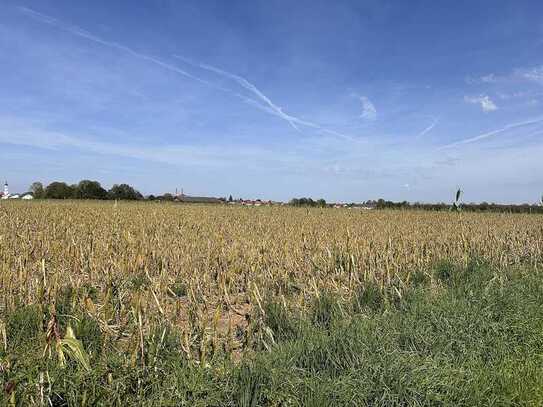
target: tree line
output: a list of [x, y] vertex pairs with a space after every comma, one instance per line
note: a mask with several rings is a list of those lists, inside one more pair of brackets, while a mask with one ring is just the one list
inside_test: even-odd
[[326, 201], [323, 199], [314, 200], [311, 198], [307, 198], [303, 197], [301, 198], [294, 198], [289, 201], [289, 205], [293, 206], [302, 207], [326, 207], [327, 205]]
[[[462, 211], [471, 212], [489, 212], [512, 213], [543, 213], [543, 202], [539, 204], [530, 204], [526, 203], [520, 204], [501, 204], [495, 203], [481, 202], [479, 203], [463, 203], [458, 206]], [[411, 203], [406, 201], [396, 202], [380, 199], [376, 201], [372, 201], [372, 206], [378, 209], [414, 209], [434, 211], [443, 211], [453, 209], [455, 204], [439, 203], [418, 203], [420, 202]]]
[[[501, 204], [484, 202], [478, 203], [465, 203], [459, 204], [457, 201], [453, 204], [443, 203], [426, 203], [402, 201], [398, 202], [381, 199], [375, 200], [370, 200], [360, 203], [351, 203], [343, 205], [351, 208], [362, 207], [381, 210], [382, 209], [411, 210], [444, 211], [457, 210], [469, 212], [487, 212], [510, 213], [538, 213], [543, 214], [543, 196], [539, 204]], [[324, 199], [314, 200], [311, 198], [294, 198], [289, 201], [289, 205], [299, 207], [331, 207], [335, 204], [328, 204]]]
[[[177, 198], [169, 192], [159, 196], [149, 195], [146, 199], [138, 190], [127, 184], [115, 184], [108, 191], [97, 181], [83, 180], [78, 183], [70, 185], [64, 182], [55, 181], [44, 187], [41, 182], [35, 182], [29, 187], [35, 199], [84, 199], [107, 200], [150, 200], [173, 201]], [[442, 211], [451, 210], [454, 205], [458, 205], [458, 209], [469, 212], [496, 212], [519, 213], [543, 213], [543, 196], [539, 204], [501, 204], [484, 202], [478, 203], [465, 203], [459, 204], [406, 202], [408, 201], [397, 202], [381, 199], [368, 201], [360, 203], [352, 203], [344, 206], [351, 207], [368, 207], [374, 209], [413, 209], [435, 211]], [[289, 201], [289, 205], [299, 207], [323, 207], [334, 206], [329, 204], [323, 199], [314, 200], [310, 198], [294, 198]], [[222, 202], [226, 202], [227, 198], [218, 198]], [[233, 202], [231, 195], [227, 201]]]
[[72, 199], [123, 200], [139, 200], [143, 199], [143, 195], [133, 187], [127, 184], [115, 184], [108, 190], [102, 187], [98, 181], [83, 180], [76, 184], [70, 185], [64, 182], [55, 181], [44, 187], [41, 182], [34, 182], [30, 187], [30, 191], [33, 195], [35, 199]]

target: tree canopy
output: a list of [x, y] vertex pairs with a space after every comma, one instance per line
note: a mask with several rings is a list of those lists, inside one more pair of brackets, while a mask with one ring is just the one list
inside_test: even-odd
[[323, 199], [314, 200], [311, 198], [307, 198], [304, 197], [300, 198], [293, 198], [289, 203], [290, 205], [295, 206], [301, 206], [320, 207], [326, 207], [327, 205], [325, 200]]
[[76, 186], [73, 198], [78, 199], [106, 199], [108, 194], [98, 181], [83, 180]]
[[90, 199], [103, 200], [107, 199], [128, 200], [136, 200], [143, 199], [142, 194], [131, 186], [127, 184], [116, 184], [108, 191], [102, 187], [98, 181], [87, 180], [83, 180], [75, 185], [69, 185], [64, 182], [52, 182], [45, 189], [41, 182], [35, 182], [30, 186], [30, 190], [37, 199], [43, 198], [50, 199]]
[[40, 182], [35, 182], [30, 186], [29, 191], [34, 195], [32, 196], [36, 199], [40, 199], [45, 197], [45, 190], [42, 183]]
[[45, 188], [45, 198], [52, 199], [69, 199], [74, 197], [74, 191], [73, 187], [69, 186], [64, 182], [53, 182]]
[[108, 193], [108, 199], [125, 200], [138, 200], [143, 199], [143, 195], [128, 184], [114, 184]]

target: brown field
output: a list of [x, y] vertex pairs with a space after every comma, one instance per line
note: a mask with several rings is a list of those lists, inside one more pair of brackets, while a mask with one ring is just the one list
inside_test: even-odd
[[520, 265], [541, 268], [543, 263], [543, 215], [526, 215], [393, 211], [372, 211], [278, 207], [247, 208], [243, 207], [141, 203], [82, 202], [44, 202], [2, 202], [0, 206], [0, 315], [5, 315], [21, 306], [31, 304], [51, 308], [60, 298], [70, 303], [71, 309], [81, 309], [97, 321], [104, 336], [122, 350], [142, 353], [142, 337], [149, 334], [149, 327], [167, 324], [181, 333], [183, 352], [190, 358], [202, 361], [219, 347], [235, 356], [255, 341], [270, 341], [261, 316], [264, 302], [271, 298], [302, 311], [322, 292], [331, 292], [347, 298], [370, 281], [400, 297], [410, 280], [429, 270], [435, 262], [446, 259], [465, 264], [475, 257], [499, 268]]

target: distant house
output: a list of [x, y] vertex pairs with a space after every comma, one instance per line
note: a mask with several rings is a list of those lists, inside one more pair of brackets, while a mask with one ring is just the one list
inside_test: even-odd
[[224, 201], [218, 198], [212, 197], [186, 196], [188, 195], [178, 195], [175, 199], [175, 201], [189, 203], [223, 203]]
[[29, 192], [28, 192], [21, 194], [16, 193], [12, 194], [9, 191], [9, 187], [7, 182], [5, 182], [3, 192], [0, 196], [1, 196], [1, 199], [17, 199], [30, 200], [34, 199], [33, 193]]
[[241, 199], [233, 203], [238, 204], [246, 206], [261, 206], [265, 205], [269, 206], [276, 205], [284, 205], [284, 203], [280, 202], [275, 202], [270, 200], [266, 201], [262, 201], [261, 199], [253, 200], [243, 200]]

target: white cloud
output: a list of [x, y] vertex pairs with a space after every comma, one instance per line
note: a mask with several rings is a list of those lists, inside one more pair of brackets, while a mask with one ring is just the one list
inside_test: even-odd
[[498, 81], [498, 79], [494, 73], [490, 73], [490, 74], [483, 76], [480, 78], [481, 82], [486, 83], [494, 83]]
[[377, 111], [374, 104], [371, 101], [368, 97], [364, 96], [359, 96], [359, 99], [362, 103], [362, 112], [360, 116], [361, 118], [372, 121], [376, 119], [377, 115]]
[[157, 145], [126, 143], [117, 143], [99, 140], [95, 137], [86, 134], [68, 135], [61, 131], [43, 129], [39, 123], [34, 123], [30, 120], [13, 119], [0, 116], [0, 144], [30, 147], [51, 151], [67, 149], [99, 155], [122, 157], [167, 164], [174, 166], [185, 166], [215, 168], [226, 168], [241, 162], [254, 167], [270, 165], [289, 166], [299, 162], [300, 158], [294, 152], [277, 154], [276, 151], [254, 146], [226, 145], [217, 145], [213, 144], [203, 145], [179, 144]]
[[477, 97], [473, 97], [465, 96], [464, 99], [467, 103], [475, 104], [479, 104], [484, 112], [489, 112], [497, 110], [498, 108], [495, 103], [491, 100], [489, 96], [485, 95], [482, 95]]
[[529, 69], [518, 70], [516, 71], [517, 75], [524, 79], [531, 81], [537, 82], [543, 84], [543, 65], [538, 67], [534, 67]]
[[485, 84], [495, 84], [501, 82], [506, 78], [498, 76], [494, 73], [490, 73], [485, 75], [479, 76], [467, 76], [464, 81], [468, 84], [472, 85]]
[[497, 107], [493, 101], [487, 96], [484, 96], [480, 101], [483, 111], [487, 112], [497, 110]]
[[533, 96], [541, 95], [541, 93], [524, 91], [519, 91], [515, 92], [508, 92], [510, 93], [501, 92], [497, 93], [497, 95], [500, 99], [505, 100], [523, 98], [527, 98]]
[[543, 84], [543, 65], [538, 66], [514, 68], [511, 72], [500, 75], [496, 75], [495, 73], [491, 73], [477, 77], [471, 76], [466, 77], [465, 82], [471, 85], [490, 84], [511, 84], [528, 81]]

